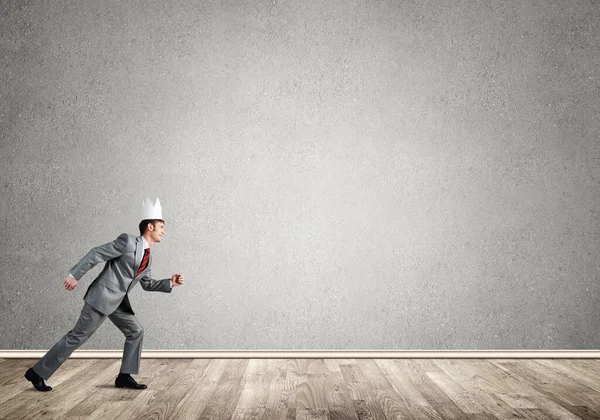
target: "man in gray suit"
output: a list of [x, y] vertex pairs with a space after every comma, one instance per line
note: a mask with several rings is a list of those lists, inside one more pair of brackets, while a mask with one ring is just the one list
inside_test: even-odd
[[159, 200], [153, 205], [147, 198], [143, 204], [143, 219], [139, 226], [140, 233], [138, 237], [124, 233], [113, 241], [92, 249], [71, 270], [64, 282], [64, 287], [70, 291], [75, 289], [80, 278], [99, 262], [106, 261], [104, 269], [89, 287], [84, 297], [85, 303], [75, 327], [59, 340], [25, 375], [38, 391], [51, 391], [51, 387], [44, 383], [68, 357], [92, 335], [107, 317], [119, 328], [126, 338], [120, 372], [115, 381], [115, 386], [121, 388], [145, 389], [147, 385], [139, 384], [130, 376], [139, 372], [143, 335], [143, 328], [136, 318], [129, 301], [128, 292], [139, 282], [144, 290], [170, 293], [172, 288], [184, 284], [184, 274], [175, 274], [169, 279], [155, 280], [151, 278], [151, 268], [152, 260], [150, 249], [154, 243], [160, 242], [164, 232], [164, 221], [162, 217], [162, 210]]

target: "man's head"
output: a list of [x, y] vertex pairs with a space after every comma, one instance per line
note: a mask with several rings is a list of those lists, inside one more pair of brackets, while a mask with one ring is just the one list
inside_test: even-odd
[[145, 236], [153, 242], [161, 242], [161, 238], [164, 234], [164, 220], [158, 219], [145, 219], [140, 222], [139, 226], [140, 234]]

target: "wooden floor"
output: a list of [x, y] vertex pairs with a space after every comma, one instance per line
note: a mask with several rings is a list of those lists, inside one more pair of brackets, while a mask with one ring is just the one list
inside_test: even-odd
[[148, 389], [140, 391], [114, 388], [114, 380], [120, 365], [119, 359], [70, 359], [46, 382], [55, 388], [49, 393], [38, 393], [22, 375], [35, 361], [24, 359], [0, 360], [0, 419], [128, 419], [444, 419], [600, 419], [600, 360], [594, 359], [224, 359], [143, 359], [140, 374], [134, 376], [139, 382], [148, 384]]

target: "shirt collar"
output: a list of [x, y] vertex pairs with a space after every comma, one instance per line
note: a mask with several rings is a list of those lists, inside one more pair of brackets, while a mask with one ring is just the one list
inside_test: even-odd
[[144, 236], [141, 236], [143, 244], [143, 248], [144, 250], [148, 248], [150, 248]]

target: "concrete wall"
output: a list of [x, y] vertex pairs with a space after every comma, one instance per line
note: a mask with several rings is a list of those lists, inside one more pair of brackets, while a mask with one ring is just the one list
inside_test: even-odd
[[[146, 330], [145, 349], [600, 349], [600, 7], [597, 1], [286, 1], [1, 1], [0, 6], [0, 201], [0, 349], [47, 349], [74, 325], [83, 303], [82, 296], [101, 266], [88, 273], [72, 293], [61, 286], [69, 269], [92, 247], [113, 240], [122, 232], [136, 233], [144, 197], [160, 197], [167, 225], [164, 242], [153, 248], [155, 278], [184, 271], [187, 284], [168, 295], [135, 289], [130, 301]], [[124, 338], [108, 320], [83, 348], [120, 349]]]

